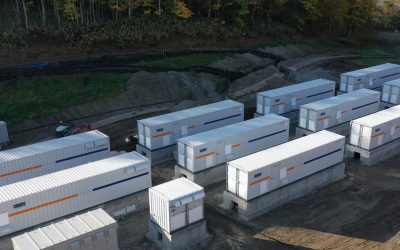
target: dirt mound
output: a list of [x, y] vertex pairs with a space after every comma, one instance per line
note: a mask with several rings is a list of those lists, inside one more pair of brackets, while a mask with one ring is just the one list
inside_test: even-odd
[[224, 58], [224, 59], [213, 62], [209, 65], [211, 67], [229, 71], [238, 72], [249, 73], [258, 68], [267, 66], [273, 64], [273, 60], [272, 60], [268, 58], [263, 58], [250, 53], [246, 53], [244, 54], [236, 54], [233, 56]]
[[215, 76], [207, 74], [201, 74], [181, 72], [164, 72], [154, 73], [142, 71], [132, 75], [131, 79], [128, 82], [128, 86], [126, 94], [127, 102], [134, 105], [140, 105], [157, 102], [168, 101], [172, 100], [178, 102], [188, 99], [191, 100], [197, 100], [205, 98], [213, 98], [218, 96], [216, 89], [218, 84], [224, 80]]

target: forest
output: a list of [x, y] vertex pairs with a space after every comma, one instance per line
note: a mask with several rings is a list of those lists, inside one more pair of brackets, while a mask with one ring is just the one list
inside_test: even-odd
[[121, 47], [137, 45], [146, 42], [159, 41], [163, 39], [178, 39], [185, 38], [223, 40], [234, 38], [259, 37], [271, 37], [290, 36], [294, 34], [303, 34], [311, 36], [329, 35], [333, 37], [365, 37], [377, 30], [390, 31], [397, 31], [400, 27], [400, 0], [2, 0], [0, 4], [0, 49], [9, 50], [27, 46], [31, 38], [82, 47], [110, 44]]

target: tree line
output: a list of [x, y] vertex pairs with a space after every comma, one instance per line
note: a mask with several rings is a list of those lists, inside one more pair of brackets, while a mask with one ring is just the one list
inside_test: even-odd
[[[122, 45], [130, 44], [136, 41], [157, 40], [178, 35], [182, 36], [212, 38], [222, 37], [254, 36], [267, 33], [301, 32], [318, 34], [329, 33], [340, 36], [349, 36], [359, 33], [363, 34], [377, 29], [394, 31], [400, 29], [400, 0], [1, 0], [0, 5], [0, 40], [5, 48], [14, 47], [6, 44], [22, 43], [26, 40], [20, 30], [26, 30], [25, 34], [38, 32], [45, 37], [55, 37], [69, 43], [82, 43], [88, 45], [110, 41], [114, 41]], [[8, 32], [12, 29], [19, 29], [18, 33]]]

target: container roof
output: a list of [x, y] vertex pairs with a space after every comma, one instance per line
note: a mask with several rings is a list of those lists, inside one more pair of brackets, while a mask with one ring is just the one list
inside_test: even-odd
[[[114, 171], [120, 169], [132, 166], [134, 167], [134, 171], [138, 171], [144, 169], [143, 164], [149, 163], [149, 160], [136, 152], [131, 152], [89, 163], [75, 167], [63, 170], [45, 175], [29, 179], [0, 187], [0, 203], [18, 198], [23, 197], [64, 185], [65, 185], [79, 181], [98, 175]], [[101, 183], [97, 184], [101, 186]]]
[[243, 107], [243, 104], [232, 100], [227, 100], [223, 101], [210, 104], [192, 108], [179, 111], [166, 114], [148, 118], [137, 121], [140, 123], [149, 126], [154, 126], [161, 125], [175, 121], [198, 116], [209, 113], [229, 108], [236, 107]]
[[204, 188], [189, 180], [183, 177], [149, 188], [153, 191], [164, 198], [165, 199], [169, 201], [173, 201], [179, 199], [189, 196], [200, 194], [198, 193], [203, 194], [201, 197], [205, 196], [204, 195], [204, 189]]
[[55, 245], [59, 243], [88, 232], [106, 227], [113, 224], [116, 224], [116, 221], [102, 209], [100, 208], [62, 221], [57, 223], [46, 226], [23, 234], [12, 238], [12, 241], [16, 243], [21, 249], [44, 249]]
[[258, 95], [259, 95], [272, 98], [297, 92], [299, 91], [317, 87], [329, 84], [335, 83], [334, 81], [320, 78], [321, 79], [318, 79], [301, 83], [291, 85], [262, 92], [258, 93]]
[[87, 132], [78, 134], [56, 139], [20, 147], [3, 151], [0, 152], [0, 163], [18, 159], [47, 152], [50, 152], [65, 148], [72, 146], [83, 144], [89, 142], [93, 142], [100, 139], [107, 138], [108, 140], [108, 136], [104, 134], [97, 130]]
[[398, 79], [397, 79], [390, 81], [389, 81], [384, 84], [387, 85], [385, 84], [396, 86], [400, 86], [400, 78]]
[[385, 63], [385, 64], [378, 65], [371, 67], [366, 68], [353, 71], [344, 73], [342, 75], [348, 76], [357, 77], [363, 76], [375, 73], [379, 71], [395, 68], [399, 68], [400, 66], [400, 65], [396, 64], [389, 63]]
[[227, 137], [232, 136], [266, 126], [280, 123], [289, 122], [289, 119], [275, 114], [270, 114], [234, 124], [212, 130], [200, 133], [179, 139], [178, 141], [194, 147], [204, 145], [204, 144], [212, 141], [216, 141]]
[[338, 105], [346, 103], [368, 96], [375, 95], [380, 96], [380, 92], [372, 90], [366, 89], [359, 89], [359, 90], [343, 94], [320, 100], [310, 103], [302, 105], [301, 104], [301, 108], [304, 108], [312, 110], [324, 110], [328, 108], [334, 107]]
[[374, 127], [385, 123], [400, 118], [400, 105], [397, 105], [397, 106], [377, 112], [354, 120], [351, 122], [354, 123], [360, 124], [364, 126], [370, 127]]
[[228, 165], [235, 167], [245, 172], [250, 172], [279, 162], [292, 156], [300, 154], [327, 144], [327, 143], [342, 140], [346, 137], [324, 130], [319, 132], [291, 141], [241, 158], [228, 162]]

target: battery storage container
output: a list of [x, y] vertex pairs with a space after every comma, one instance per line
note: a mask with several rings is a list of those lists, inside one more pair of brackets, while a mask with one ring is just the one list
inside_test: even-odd
[[301, 105], [334, 96], [335, 94], [335, 82], [330, 80], [322, 79], [317, 79], [280, 88], [278, 88], [258, 93], [257, 96], [257, 108], [256, 112], [261, 115], [269, 114], [271, 113], [278, 114], [282, 114], [298, 110]]
[[398, 106], [377, 112], [352, 121], [350, 122], [351, 128], [350, 140], [350, 144], [367, 150], [371, 150], [385, 144], [397, 139], [400, 138], [400, 104]]
[[116, 221], [102, 209], [98, 209], [52, 224], [48, 225], [12, 238], [14, 250], [65, 250], [70, 249], [83, 250], [87, 249], [104, 250], [117, 250], [118, 248], [117, 231], [118, 225]]
[[400, 104], [400, 79], [395, 79], [397, 80], [394, 80], [384, 83], [383, 87], [382, 96], [382, 101], [385, 102], [397, 105], [398, 104]]
[[178, 139], [182, 137], [191, 135], [213, 129], [239, 122], [244, 120], [244, 105], [240, 103], [230, 100], [219, 102], [184, 110], [166, 114], [137, 121], [139, 138], [139, 144], [151, 150], [156, 150], [176, 144]]
[[388, 63], [383, 64], [367, 68], [357, 70], [341, 74], [340, 81], [340, 91], [345, 92], [351, 92], [360, 89], [365, 88], [370, 89], [374, 89], [382, 87], [383, 83], [396, 79], [400, 78], [400, 65]]
[[179, 229], [204, 219], [204, 203], [203, 199], [205, 195], [203, 187], [196, 184], [185, 178], [182, 177], [177, 179], [149, 188], [150, 219], [168, 233], [171, 233]]
[[0, 236], [5, 235], [61, 217], [131, 194], [148, 189], [151, 185], [150, 161], [136, 152], [132, 152], [94, 162], [23, 181], [0, 187]]
[[378, 111], [379, 110], [380, 92], [366, 89], [362, 89], [349, 93], [347, 93], [337, 96], [307, 104], [301, 106], [300, 111], [299, 127], [315, 132], [335, 126], [349, 121]]
[[182, 167], [186, 168], [192, 172], [199, 172], [237, 158], [268, 148], [275, 146], [288, 141], [289, 137], [289, 119], [273, 114], [269, 114], [260, 117], [208, 131], [194, 135], [182, 138], [178, 140], [178, 164]]
[[227, 165], [227, 190], [239, 197], [247, 201], [277, 189], [342, 162], [344, 154], [345, 137], [328, 131], [321, 131], [250, 155], [228, 162]]
[[7, 126], [5, 122], [4, 121], [0, 121], [0, 145], [3, 144], [7, 144], [5, 143], [9, 142], [9, 138]]
[[111, 156], [109, 138], [110, 137], [96, 130], [88, 132], [74, 135], [29, 145], [0, 152], [0, 186], [2, 186], [17, 182], [80, 165], [90, 162], [106, 158]]

